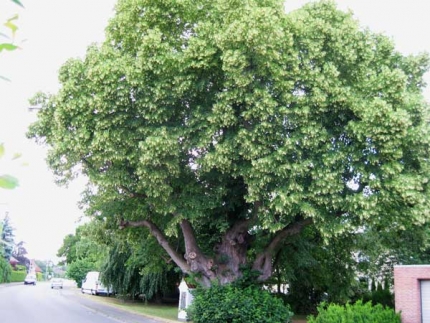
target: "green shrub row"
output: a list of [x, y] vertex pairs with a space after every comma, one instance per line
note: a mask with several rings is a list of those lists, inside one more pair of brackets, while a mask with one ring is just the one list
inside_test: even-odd
[[236, 286], [228, 285], [226, 286], [214, 286], [209, 289], [197, 289], [194, 293], [194, 299], [192, 304], [187, 313], [189, 319], [193, 320], [194, 323], [241, 323], [245, 322], [250, 323], [286, 323], [291, 322], [292, 313], [289, 307], [284, 305], [281, 299], [273, 297], [269, 292], [253, 286], [242, 288]]
[[334, 304], [328, 304], [322, 303], [318, 308], [318, 316], [308, 316], [308, 323], [341, 323], [345, 322], [368, 323], [401, 323], [400, 315], [390, 308], [385, 307], [380, 304], [373, 306], [371, 302], [364, 303], [360, 300], [353, 304], [346, 304], [345, 306]]
[[10, 282], [24, 282], [25, 278], [27, 274], [27, 272], [25, 271], [12, 271], [11, 274], [10, 278]]

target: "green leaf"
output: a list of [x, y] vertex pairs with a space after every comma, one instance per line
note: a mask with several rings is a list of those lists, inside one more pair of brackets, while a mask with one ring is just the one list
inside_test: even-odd
[[24, 8], [23, 4], [18, 0], [13, 0], [11, 1], [18, 5]]
[[4, 44], [0, 44], [0, 52], [4, 50], [6, 50], [10, 51], [14, 50], [18, 48], [19, 47], [15, 45], [10, 43], [2, 43]]
[[4, 175], [0, 176], [0, 188], [8, 189], [12, 189], [16, 188], [19, 184], [17, 179], [15, 177], [8, 175]]
[[0, 144], [0, 158], [4, 155], [5, 151], [4, 146], [3, 144]]
[[14, 16], [6, 21], [7, 22], [3, 24], [12, 31], [12, 35], [14, 36], [16, 31], [18, 30], [18, 26], [17, 25], [13, 23], [13, 21], [18, 19], [18, 15], [16, 15]]

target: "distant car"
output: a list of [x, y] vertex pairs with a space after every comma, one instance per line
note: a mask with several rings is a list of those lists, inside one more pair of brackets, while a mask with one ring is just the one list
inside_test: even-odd
[[54, 278], [52, 279], [51, 280], [51, 289], [57, 288], [61, 288], [62, 290], [63, 286], [63, 280], [59, 278]]
[[36, 280], [37, 282], [36, 276], [32, 274], [28, 274], [30, 275], [27, 275], [24, 281], [24, 284], [27, 285], [36, 285]]

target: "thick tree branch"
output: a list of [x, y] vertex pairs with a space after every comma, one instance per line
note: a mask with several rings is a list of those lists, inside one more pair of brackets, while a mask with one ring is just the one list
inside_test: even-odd
[[254, 205], [251, 217], [247, 219], [241, 220], [243, 221], [238, 221], [226, 232], [225, 237], [233, 242], [233, 239], [237, 239], [241, 240], [241, 238], [237, 236], [240, 234], [242, 235], [248, 232], [250, 226], [256, 219], [259, 211], [262, 205], [261, 201], [256, 201]]
[[203, 279], [202, 283], [210, 287], [210, 281], [216, 278], [215, 274], [212, 269], [213, 264], [213, 260], [206, 257], [201, 251], [199, 247], [195, 238], [195, 234], [191, 224], [187, 219], [183, 219], [180, 224], [184, 238], [185, 243], [186, 253], [185, 257], [189, 265], [192, 272], [197, 273], [199, 272], [203, 274]]
[[181, 269], [185, 273], [190, 273], [191, 269], [187, 262], [183, 259], [182, 255], [175, 251], [175, 249], [171, 246], [166, 237], [163, 233], [155, 224], [150, 221], [146, 220], [138, 221], [127, 221], [121, 220], [119, 227], [122, 229], [128, 227], [145, 227], [149, 229], [151, 234], [156, 238], [158, 242], [169, 255], [173, 260]]
[[300, 221], [295, 222], [288, 225], [281, 230], [276, 233], [274, 237], [266, 247], [256, 258], [253, 264], [253, 269], [261, 272], [259, 280], [263, 281], [270, 277], [272, 273], [272, 266], [273, 268], [272, 260], [273, 256], [279, 249], [282, 245], [283, 241], [289, 236], [298, 235], [303, 229], [303, 228], [313, 223], [313, 221], [311, 218], [307, 218]]

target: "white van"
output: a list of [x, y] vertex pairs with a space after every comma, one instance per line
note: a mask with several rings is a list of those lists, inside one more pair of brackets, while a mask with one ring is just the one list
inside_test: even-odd
[[109, 295], [113, 293], [101, 283], [99, 279], [100, 273], [98, 272], [88, 272], [85, 279], [83, 280], [81, 290], [82, 293], [87, 293], [93, 295], [101, 295], [99, 294]]

